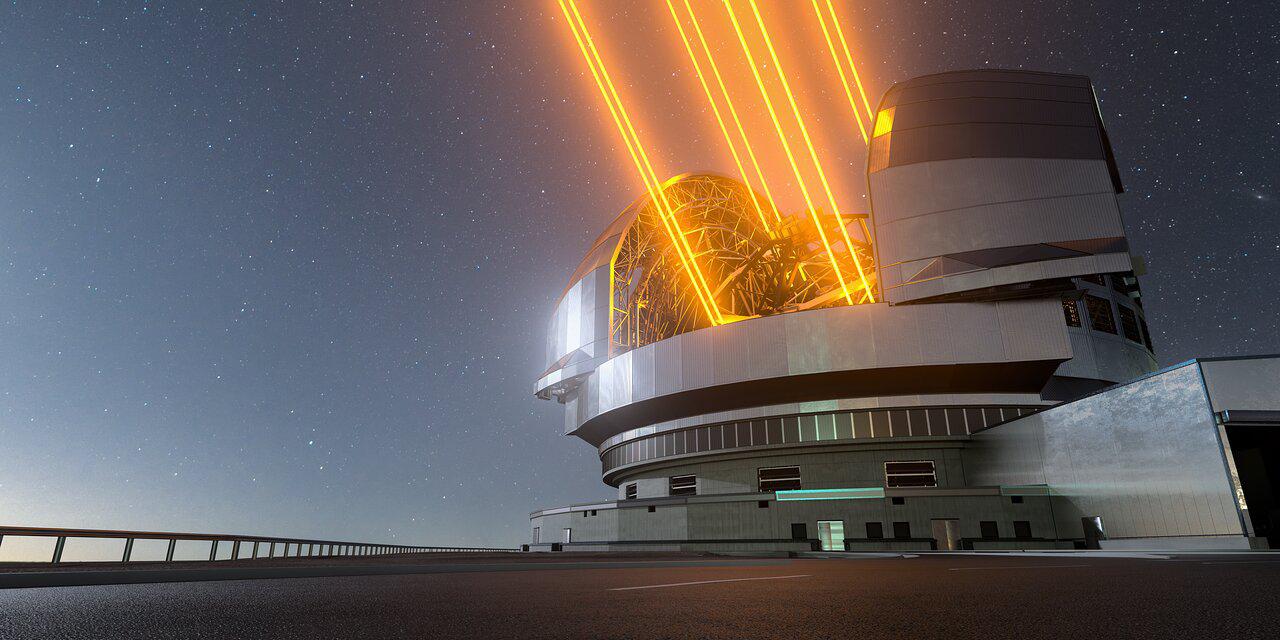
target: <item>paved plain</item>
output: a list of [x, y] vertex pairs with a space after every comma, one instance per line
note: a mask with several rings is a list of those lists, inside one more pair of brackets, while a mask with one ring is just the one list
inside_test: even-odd
[[[920, 555], [916, 557], [801, 559], [731, 559], [711, 557], [606, 557], [571, 554], [533, 554], [516, 557], [353, 560], [338, 563], [348, 575], [0, 589], [0, 638], [815, 638], [1275, 638], [1280, 624], [1280, 554], [1192, 555], [1144, 558], [1079, 555]], [[308, 568], [286, 563], [265, 569]]]

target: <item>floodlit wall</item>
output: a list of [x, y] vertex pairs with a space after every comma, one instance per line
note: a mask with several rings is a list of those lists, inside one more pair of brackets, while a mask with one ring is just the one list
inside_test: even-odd
[[1102, 516], [1108, 537], [1121, 538], [1244, 535], [1214, 418], [1197, 364], [1191, 363], [977, 433], [964, 455], [968, 485], [1049, 485], [1052, 495], [1058, 537], [1082, 538], [1081, 516]]

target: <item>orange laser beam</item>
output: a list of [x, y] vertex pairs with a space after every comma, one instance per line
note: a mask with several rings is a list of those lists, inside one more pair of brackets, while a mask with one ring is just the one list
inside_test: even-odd
[[[839, 212], [836, 200], [828, 182], [786, 76], [755, 0], [748, 0], [757, 24], [765, 43], [777, 75], [786, 95], [793, 114], [806, 145], [811, 161], [815, 168], [842, 235], [846, 243], [846, 248], [852, 258], [864, 289], [870, 294], [870, 287], [848, 234], [847, 229]], [[846, 295], [851, 305], [853, 302], [846, 289]]]
[[[663, 193], [637, 135], [614, 88], [588, 30], [573, 0], [561, 0], [557, 0], [591, 72], [652, 200], [659, 209], [659, 217], [672, 240], [678, 256], [689, 275], [700, 302], [713, 324], [723, 324], [722, 320], [706, 286], [705, 281], [692, 258], [692, 253]], [[682, 249], [691, 254], [687, 258]]]
[[832, 266], [847, 302], [853, 304], [852, 296], [845, 281], [834, 251], [824, 229], [796, 161], [769, 95], [757, 68], [754, 58], [732, 6], [729, 0], [722, 0], [767, 109], [770, 115], [785, 153], [819, 235], [831, 261]]
[[748, 157], [752, 164], [765, 196], [773, 209], [775, 220], [781, 223], [781, 217], [776, 208], [776, 203], [769, 188], [759, 161], [756, 157], [745, 128], [740, 118], [732, 100], [726, 84], [709, 46], [698, 19], [689, 0], [683, 0], [685, 7], [718, 86], [739, 134]]
[[712, 92], [675, 8], [671, 0], [665, 0], [671, 15], [676, 25], [682, 42], [706, 96], [724, 138], [744, 183], [747, 187], [764, 229], [769, 232], [770, 226], [751, 183], [733, 140], [717, 105]]
[[844, 33], [843, 29], [839, 22], [836, 12], [831, 0], [825, 0], [830, 13], [834, 29], [842, 46], [847, 61], [849, 66], [852, 71], [861, 98], [866, 110], [869, 123], [874, 120], [872, 108], [871, 108], [849, 49]]
[[838, 54], [817, 0], [811, 1], [829, 51], [841, 81], [841, 85], [852, 109], [855, 121], [864, 143], [869, 143], [869, 138], [858, 107], [855, 100]]

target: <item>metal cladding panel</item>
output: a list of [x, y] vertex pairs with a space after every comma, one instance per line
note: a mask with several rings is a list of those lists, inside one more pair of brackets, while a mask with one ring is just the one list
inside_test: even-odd
[[1064, 352], [1071, 353], [1071, 346], [1062, 323], [1062, 303], [1056, 299], [1035, 299], [1010, 301], [996, 303], [999, 318], [998, 327], [1001, 342], [1005, 349], [1006, 357], [1013, 360], [1034, 360], [1053, 357]]
[[724, 384], [736, 382], [758, 375], [753, 369], [750, 353], [752, 341], [751, 322], [738, 322], [722, 326], [716, 332], [707, 332], [714, 356], [711, 361], [715, 364], [713, 374], [714, 384]]
[[1216, 360], [1212, 359], [1200, 361], [1214, 412], [1227, 410], [1266, 411], [1280, 410], [1280, 355], [1265, 357]]
[[[543, 378], [554, 380], [557, 363], [560, 369], [589, 360], [607, 356], [609, 327], [608, 308], [608, 266], [587, 273], [567, 289], [552, 314], [549, 328], [547, 358], [546, 365], [548, 369]], [[573, 376], [582, 372], [574, 370]], [[569, 358], [576, 351], [581, 352]]]
[[681, 341], [681, 367], [683, 384], [687, 388], [691, 386], [702, 387], [714, 385], [716, 365], [714, 345], [714, 337], [711, 331], [704, 330], [681, 334], [673, 339]]
[[939, 278], [888, 288], [885, 297], [889, 303], [894, 304], [917, 301], [926, 301], [933, 298], [972, 290], [1011, 284], [1100, 273], [1113, 273], [1133, 270], [1132, 261], [1128, 253], [1109, 253], [1103, 254], [1004, 266]]
[[[630, 430], [666, 422], [696, 424], [708, 415], [759, 415], [746, 409], [887, 396], [911, 397], [940, 394], [1023, 394], [1039, 392], [1057, 365], [1072, 355], [1062, 327], [1061, 304], [1054, 298], [1007, 303], [961, 303], [894, 307], [884, 303], [796, 312], [687, 333], [646, 346], [601, 365], [583, 384], [588, 404], [575, 433], [594, 444]], [[654, 395], [642, 397], [634, 392], [644, 381], [631, 384], [632, 376], [648, 376], [634, 365], [645, 351], [653, 354]]]
[[871, 186], [876, 195], [875, 224], [881, 225], [907, 218], [997, 203], [1054, 198], [1085, 194], [1114, 193], [1105, 162], [1089, 160], [1036, 159], [1026, 158], [968, 158], [901, 166], [871, 174]]
[[634, 400], [642, 400], [654, 397], [656, 392], [655, 377], [655, 355], [653, 349], [637, 349], [630, 352], [632, 356], [632, 396]]
[[1183, 366], [1000, 425], [974, 435], [973, 446], [965, 451], [965, 470], [971, 485], [1049, 485], [1060, 537], [1081, 537], [1080, 517], [1101, 516], [1109, 536], [1115, 538], [1244, 534], [1212, 412], [1196, 366]]
[[597, 381], [599, 411], [604, 412], [633, 402], [631, 390], [633, 369], [631, 351], [619, 355], [603, 363], [597, 368], [595, 377]]
[[1105, 193], [1067, 196], [1057, 198], [996, 203], [915, 216], [875, 226], [881, 260], [887, 264], [996, 248], [1107, 238], [1124, 237], [1124, 230], [1114, 194]]
[[676, 392], [684, 388], [682, 348], [683, 342], [677, 339], [667, 339], [641, 348], [641, 350], [650, 350], [654, 355], [654, 385], [655, 395], [661, 396]]

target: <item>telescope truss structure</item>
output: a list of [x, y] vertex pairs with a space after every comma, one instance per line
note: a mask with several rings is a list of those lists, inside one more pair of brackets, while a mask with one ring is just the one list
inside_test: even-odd
[[[722, 323], [795, 311], [848, 304], [814, 220], [821, 222], [828, 237], [841, 237], [841, 219], [827, 213], [777, 215], [773, 204], [732, 178], [711, 174], [686, 174], [670, 179], [660, 187], [674, 221], [662, 219], [662, 209], [647, 195], [632, 205], [632, 221], [621, 234], [610, 264], [610, 355], [616, 354], [680, 334], [713, 325], [683, 262], [684, 258], [671, 240], [667, 225], [683, 230], [697, 271], [705, 278]], [[853, 248], [841, 241], [832, 247], [843, 272], [855, 273], [854, 253], [865, 271], [871, 288], [875, 287], [875, 261], [863, 216], [844, 215]], [[871, 301], [867, 290], [857, 290], [854, 304]], [[765, 220], [777, 221], [767, 228]]]

